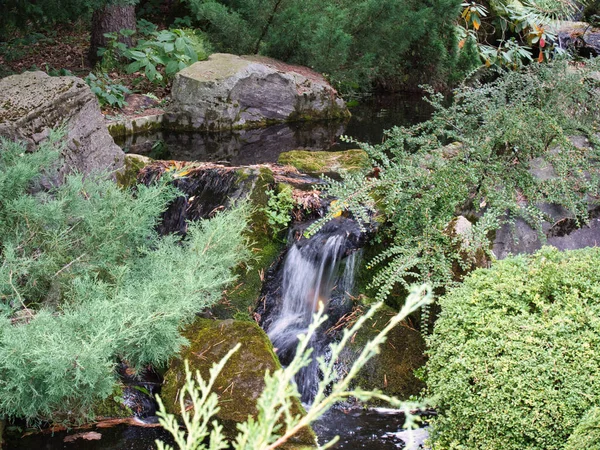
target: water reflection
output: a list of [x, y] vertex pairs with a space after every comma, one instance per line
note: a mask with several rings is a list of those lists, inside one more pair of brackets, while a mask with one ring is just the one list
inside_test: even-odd
[[218, 162], [235, 166], [277, 162], [279, 155], [283, 152], [299, 149], [317, 151], [356, 148], [356, 144], [342, 143], [339, 137], [344, 134], [363, 142], [374, 144], [382, 142], [385, 130], [398, 125], [409, 125], [428, 119], [433, 109], [418, 95], [397, 95], [373, 96], [363, 99], [359, 105], [352, 108], [352, 118], [346, 122], [333, 121], [305, 122], [275, 125], [266, 128], [215, 133], [189, 133], [162, 131], [114, 140], [128, 152], [147, 155], [157, 159], [173, 159], [177, 160]]

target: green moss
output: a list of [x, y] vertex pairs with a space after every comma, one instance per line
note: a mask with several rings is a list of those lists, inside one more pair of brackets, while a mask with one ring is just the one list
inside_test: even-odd
[[313, 174], [350, 172], [363, 170], [369, 168], [369, 158], [365, 151], [359, 149], [336, 152], [315, 152], [298, 150], [282, 153], [279, 158], [278, 163], [285, 165], [290, 165], [305, 173]]
[[123, 404], [123, 385], [117, 382], [111, 395], [94, 405], [93, 412], [93, 416], [105, 418], [120, 418], [131, 417], [133, 413], [130, 408], [129, 408]]
[[[425, 343], [419, 332], [413, 328], [407, 322], [403, 322], [391, 331], [379, 354], [368, 362], [359, 373], [353, 384], [367, 390], [382, 390], [385, 394], [395, 396], [401, 399], [407, 399], [411, 396], [419, 394], [424, 387], [424, 383], [414, 375], [414, 371], [425, 364]], [[340, 362], [343, 366], [350, 367], [362, 350], [367, 342], [375, 337], [387, 324], [397, 312], [384, 305], [356, 334], [349, 345], [340, 356]]]
[[124, 123], [120, 122], [116, 122], [112, 123], [109, 123], [107, 126], [108, 131], [110, 135], [114, 138], [127, 136], [127, 129]]
[[138, 175], [141, 169], [142, 169], [148, 164], [152, 162], [152, 159], [144, 156], [132, 154], [126, 154], [124, 158], [124, 167], [116, 175], [118, 185], [123, 188], [128, 188], [136, 184]]
[[[167, 373], [161, 395], [167, 411], [180, 415], [179, 395], [181, 387], [185, 380], [184, 360], [188, 360], [192, 370], [198, 370], [203, 378], [207, 379], [212, 365], [224, 357], [228, 351], [239, 342], [241, 346], [240, 350], [232, 356], [217, 379], [214, 390], [219, 396], [220, 410], [216, 417], [223, 426], [227, 436], [232, 437], [236, 435], [236, 424], [247, 420], [249, 416], [257, 417], [256, 401], [264, 389], [264, 375], [267, 370], [273, 372], [281, 367], [273, 349], [272, 345], [264, 331], [254, 322], [228, 320], [218, 321], [199, 318], [182, 333], [190, 342], [190, 346], [183, 351], [180, 358], [173, 360]], [[296, 443], [310, 444], [314, 443], [314, 433], [309, 429], [305, 429], [299, 435]], [[294, 414], [305, 413], [298, 399], [294, 403]]]
[[[249, 226], [245, 233], [251, 244], [251, 248], [255, 256], [251, 264], [238, 267], [235, 272], [238, 278], [234, 285], [226, 291], [224, 303], [212, 309], [213, 314], [220, 318], [229, 318], [234, 317], [239, 320], [252, 320], [251, 313], [254, 309], [259, 298], [264, 275], [283, 249], [283, 243], [271, 235], [267, 217], [263, 209], [267, 205], [268, 199], [266, 192], [274, 183], [273, 173], [267, 168], [261, 166], [254, 186], [250, 194], [250, 199], [253, 209], [249, 222]], [[247, 171], [240, 170], [241, 174], [237, 182], [240, 183], [247, 180], [249, 176]]]

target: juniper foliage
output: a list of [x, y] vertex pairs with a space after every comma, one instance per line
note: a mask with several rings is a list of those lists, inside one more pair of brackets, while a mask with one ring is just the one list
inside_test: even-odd
[[26, 153], [22, 145], [0, 140], [0, 257], [0, 416], [75, 421], [91, 416], [94, 403], [108, 396], [115, 386], [115, 363], [124, 360], [138, 370], [149, 364], [162, 365], [187, 342], [179, 334], [180, 327], [192, 320], [197, 312], [219, 300], [223, 287], [235, 278], [230, 270], [249, 255], [242, 232], [246, 221], [246, 206], [221, 214], [210, 220], [191, 224], [184, 240], [174, 236], [158, 237], [155, 229], [161, 213], [177, 192], [166, 183], [148, 187], [139, 186], [136, 191], [120, 190], [113, 182], [97, 177], [69, 176], [63, 185], [50, 191], [32, 194], [27, 190], [40, 175], [39, 168], [57, 157], [56, 143], [44, 144], [36, 153]]

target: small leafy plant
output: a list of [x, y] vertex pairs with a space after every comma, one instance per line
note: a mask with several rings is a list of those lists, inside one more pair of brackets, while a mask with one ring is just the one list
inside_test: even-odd
[[125, 95], [131, 93], [129, 89], [123, 85], [118, 83], [114, 83], [106, 73], [100, 73], [97, 75], [91, 72], [85, 79], [86, 82], [96, 96], [101, 106], [108, 106], [121, 108], [127, 104], [125, 100]]
[[286, 184], [280, 184], [277, 190], [268, 190], [266, 191], [268, 198], [267, 206], [264, 210], [268, 220], [268, 222], [274, 235], [277, 235], [287, 227], [291, 221], [291, 212], [295, 204], [292, 193], [292, 187]]
[[102, 57], [101, 67], [103, 71], [124, 69], [127, 73], [141, 72], [150, 82], [163, 85], [179, 71], [199, 60], [207, 59], [209, 52], [202, 37], [193, 29], [178, 29], [158, 30], [155, 24], [141, 19], [138, 24], [137, 45], [129, 48], [118, 39], [120, 35], [127, 37], [135, 36], [135, 30], [125, 30], [104, 34], [108, 39], [108, 46], [99, 50], [98, 55]]

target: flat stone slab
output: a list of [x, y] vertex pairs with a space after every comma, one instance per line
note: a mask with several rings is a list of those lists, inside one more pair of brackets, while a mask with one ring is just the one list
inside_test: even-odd
[[87, 175], [92, 172], [107, 171], [112, 174], [123, 167], [123, 152], [114, 142], [108, 132], [96, 98], [84, 81], [76, 77], [51, 77], [44, 72], [38, 71], [15, 75], [0, 79], [0, 135], [15, 140], [25, 141], [29, 147], [33, 148], [48, 137], [51, 129], [56, 129], [64, 125], [66, 130], [66, 147], [62, 153], [62, 162], [58, 172], [62, 175], [74, 169]]

